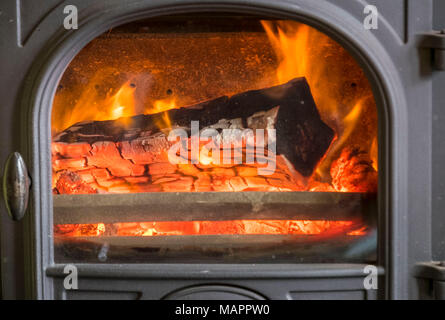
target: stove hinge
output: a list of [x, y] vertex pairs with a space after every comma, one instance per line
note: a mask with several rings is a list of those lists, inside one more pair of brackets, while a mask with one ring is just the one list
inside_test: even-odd
[[433, 31], [428, 33], [422, 34], [421, 47], [424, 48], [431, 49], [432, 53], [432, 65], [435, 70], [445, 71], [445, 29], [444, 29], [440, 31]]
[[445, 300], [445, 261], [440, 262], [424, 262], [416, 264], [414, 274], [418, 280], [419, 288], [419, 297], [422, 299], [426, 299]]

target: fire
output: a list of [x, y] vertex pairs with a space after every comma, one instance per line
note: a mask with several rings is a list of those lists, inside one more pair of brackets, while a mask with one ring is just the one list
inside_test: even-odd
[[133, 87], [127, 82], [122, 86], [114, 96], [110, 99], [111, 105], [110, 109], [111, 113], [108, 117], [112, 120], [116, 119], [120, 119], [124, 124], [128, 121], [128, 117], [135, 114], [135, 101], [134, 94], [135, 88]]
[[[235, 91], [251, 89], [257, 85], [261, 87], [283, 84], [297, 77], [306, 77], [318, 110], [322, 118], [336, 133], [336, 138], [314, 172], [313, 176], [304, 181], [289, 168], [285, 159], [277, 157], [277, 169], [272, 176], [260, 176], [256, 165], [215, 165], [209, 153], [203, 152], [198, 164], [173, 165], [166, 160], [166, 156], [157, 154], [148, 160], [142, 156], [146, 149], [157, 147], [157, 140], [133, 150], [130, 141], [99, 141], [94, 147], [87, 143], [70, 144], [53, 142], [53, 182], [54, 193], [67, 194], [157, 192], [198, 192], [279, 191], [350, 192], [376, 193], [377, 187], [378, 151], [376, 108], [369, 85], [359, 66], [349, 61], [347, 65], [343, 65], [346, 51], [326, 35], [309, 26], [291, 21], [261, 21], [262, 25], [277, 59], [263, 60], [271, 70], [255, 79], [245, 78], [250, 80], [249, 86], [240, 84], [244, 79], [232, 79], [223, 66], [217, 66], [224, 80], [231, 88], [222, 88], [202, 75], [203, 80], [196, 91], [209, 91], [188, 97], [194, 91], [189, 88], [178, 90], [163, 78], [163, 65], [156, 65], [152, 74], [137, 76], [123, 74], [112, 68], [99, 69], [80, 90], [55, 101], [52, 116], [52, 133], [58, 133], [79, 122], [99, 120], [117, 120], [128, 125], [129, 117], [141, 114], [162, 114], [156, 125], [160, 128], [172, 128], [172, 122], [167, 111], [207, 99], [230, 94], [230, 89]], [[171, 235], [258, 234], [321, 235], [341, 234], [351, 236], [362, 236], [368, 232], [367, 227], [353, 221], [304, 220], [233, 220], [229, 221], [191, 221], [139, 222], [54, 225], [54, 235], [59, 236], [81, 237], [90, 236], [156, 236]], [[64, 108], [68, 98], [73, 102], [73, 108]], [[184, 66], [185, 74], [189, 75], [195, 71]], [[210, 84], [203, 90], [201, 84]]]
[[344, 130], [340, 137], [336, 143], [335, 148], [333, 151], [342, 147], [353, 131], [356, 125], [363, 108], [362, 106], [363, 102], [364, 101], [360, 100], [355, 105], [349, 113], [345, 116], [343, 121], [344, 125]]
[[[70, 113], [65, 110], [54, 110], [52, 117], [52, 130], [57, 133], [79, 122], [88, 121], [118, 120], [124, 124], [128, 124], [129, 117], [139, 114], [153, 114], [177, 108], [176, 103], [174, 98], [156, 100], [142, 109], [137, 107], [138, 104], [143, 104], [138, 99], [138, 95], [136, 91], [138, 87], [138, 82], [133, 79], [128, 80], [115, 91], [111, 87], [105, 95], [98, 93], [97, 88], [102, 78], [100, 74], [93, 77], [88, 85], [86, 85]], [[166, 112], [163, 117], [163, 127], [170, 127], [170, 121]]]
[[166, 111], [177, 108], [176, 103], [174, 98], [170, 99], [156, 100], [152, 108], [149, 110], [148, 114], [152, 114]]
[[[328, 66], [325, 62], [325, 50], [332, 42], [329, 37], [313, 28], [305, 25], [290, 21], [261, 21], [266, 33], [279, 61], [278, 67], [276, 71], [277, 84], [281, 84], [297, 77], [305, 77], [309, 84], [318, 108], [322, 114], [326, 112], [333, 113], [337, 113], [341, 112], [339, 107], [338, 98], [340, 94], [333, 84], [337, 83], [336, 74], [329, 74]], [[344, 114], [338, 114], [342, 119]]]
[[377, 172], [378, 170], [378, 150], [377, 137], [375, 137], [372, 142], [371, 147], [370, 155], [372, 162], [373, 167]]
[[[322, 161], [315, 172], [324, 180], [328, 180], [329, 170], [332, 162], [339, 153], [350, 141], [351, 135], [354, 134], [360, 120], [364, 115], [365, 105], [373, 102], [371, 89], [367, 88], [360, 92], [347, 95], [343, 88], [347, 87], [349, 77], [337, 71], [333, 65], [327, 64], [326, 60], [331, 53], [329, 49], [336, 44], [326, 35], [306, 25], [290, 21], [262, 21], [262, 25], [277, 56], [279, 63], [276, 73], [276, 84], [282, 84], [296, 77], [306, 77], [318, 109], [323, 119], [336, 129], [338, 137], [332, 144], [327, 156]], [[377, 139], [375, 138], [370, 146], [362, 146], [365, 151], [371, 154], [374, 167], [377, 171]], [[338, 45], [338, 50], [345, 50]]]
[[350, 112], [344, 117], [343, 124], [343, 131], [340, 133], [339, 138], [334, 141], [330, 149], [329, 153], [320, 164], [317, 169], [317, 173], [321, 176], [323, 175], [323, 171], [327, 170], [327, 166], [331, 164], [333, 160], [333, 156], [337, 154], [337, 152], [342, 150], [356, 126], [359, 118], [362, 112], [363, 106], [363, 100], [359, 100], [354, 106]]
[[293, 26], [287, 22], [285, 24], [281, 22], [262, 21], [262, 24], [273, 47], [280, 61], [279, 65], [276, 72], [278, 83], [284, 83], [296, 77], [306, 77], [310, 83], [309, 79], [318, 80], [313, 78], [316, 74], [314, 69], [311, 69], [314, 64], [310, 63], [309, 60], [308, 42], [314, 29], [312, 29], [308, 26], [304, 25]]
[[99, 94], [96, 88], [98, 83], [102, 77], [96, 75], [81, 93], [71, 112], [53, 112], [52, 119], [52, 128], [54, 132], [59, 132], [71, 126], [76, 123], [83, 121], [106, 120], [112, 120], [131, 116], [136, 114], [135, 105], [135, 98], [134, 96], [135, 88], [130, 81], [125, 83], [115, 92], [111, 89], [103, 96]]
[[[213, 163], [211, 155], [200, 147], [199, 164], [179, 167], [167, 162], [166, 150], [161, 151], [155, 160], [141, 159], [140, 155], [135, 158], [132, 150], [126, 142], [100, 144], [94, 149], [88, 144], [69, 145], [53, 142], [54, 189], [56, 193], [121, 193], [167, 191], [304, 191], [343, 192], [375, 192], [378, 163], [377, 158], [378, 148], [375, 109], [370, 89], [365, 83], [351, 83], [351, 73], [361, 69], [351, 63], [347, 74], [341, 63], [328, 63], [333, 54], [345, 57], [345, 50], [324, 34], [311, 27], [291, 21], [261, 21], [277, 59], [275, 71], [263, 81], [270, 85], [279, 85], [297, 77], [306, 77], [322, 120], [336, 131], [336, 137], [316, 168], [313, 175], [305, 181], [295, 176], [287, 165], [280, 166], [273, 176], [259, 176], [256, 167], [241, 165], [228, 166]], [[127, 80], [116, 91], [110, 88], [105, 96], [97, 89], [107, 79], [114, 76], [116, 70], [107, 70], [94, 75], [89, 84], [85, 86], [71, 113], [60, 113], [56, 107], [53, 113], [53, 131], [58, 131], [83, 120], [109, 120], [117, 119], [126, 125], [132, 115], [161, 113], [155, 124], [160, 128], [171, 128], [172, 124], [167, 111], [184, 105], [184, 97], [173, 95], [171, 90], [166, 92], [167, 96], [153, 101], [150, 95], [152, 84], [144, 86], [145, 76], [126, 76]], [[358, 145], [360, 151], [343, 153], [344, 150], [356, 149]], [[357, 82], [365, 76], [356, 75], [353, 79]], [[143, 153], [147, 146], [143, 145], [139, 152]], [[92, 152], [98, 155], [96, 159]]]
[[176, 103], [174, 98], [170, 98], [172, 99], [167, 99], [157, 100], [154, 102], [153, 107], [145, 114], [153, 114], [163, 112], [162, 114], [162, 118], [161, 122], [157, 124], [158, 127], [163, 128], [170, 128], [172, 127], [170, 119], [167, 112], [164, 111], [166, 111], [177, 108]]
[[76, 237], [103, 236], [149, 236], [182, 235], [220, 235], [243, 234], [241, 235], [264, 234], [270, 235], [277, 234], [300, 235], [324, 235], [345, 234], [351, 236], [364, 236], [367, 232], [367, 228], [351, 221], [306, 220], [233, 220], [231, 221], [189, 221], [131, 222], [107, 224], [100, 223], [94, 224], [77, 224], [55, 225], [54, 230], [55, 236]]

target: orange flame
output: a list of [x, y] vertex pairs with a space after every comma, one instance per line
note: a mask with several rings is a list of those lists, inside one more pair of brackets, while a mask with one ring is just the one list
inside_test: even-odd
[[155, 101], [154, 105], [153, 106], [147, 113], [151, 114], [166, 111], [177, 108], [174, 97], [170, 99], [166, 99], [160, 100]]
[[[333, 93], [323, 80], [327, 74], [326, 65], [323, 60], [324, 59], [323, 48], [329, 44], [330, 38], [315, 29], [308, 26], [288, 21], [279, 21], [275, 22], [269, 21], [262, 21], [262, 24], [279, 60], [279, 64], [276, 73], [278, 84], [284, 83], [296, 77], [305, 77], [310, 85], [311, 90], [319, 108], [331, 109], [336, 108], [337, 104], [332, 97]], [[332, 74], [328, 79], [332, 79]]]
[[122, 86], [114, 96], [113, 95], [109, 101], [111, 105], [109, 109], [111, 114], [109, 115], [108, 119], [114, 120], [115, 119], [121, 119], [120, 121], [124, 123], [128, 122], [128, 118], [124, 118], [135, 114], [135, 102], [134, 93], [135, 89], [127, 82]]
[[372, 161], [372, 165], [375, 170], [378, 171], [378, 148], [377, 137], [375, 137], [372, 142], [371, 147], [370, 156]]
[[[254, 78], [254, 82], [265, 83], [269, 86], [284, 83], [296, 77], [305, 77], [310, 85], [311, 91], [323, 121], [336, 131], [336, 136], [329, 149], [319, 163], [314, 175], [310, 179], [310, 191], [332, 191], [330, 169], [334, 159], [338, 158], [342, 149], [357, 143], [362, 151], [368, 151], [370, 157], [365, 159], [377, 170], [377, 158], [376, 117], [372, 97], [359, 67], [347, 52], [326, 35], [309, 26], [291, 21], [261, 21], [277, 59], [265, 60], [264, 64], [271, 67], [261, 79]], [[118, 120], [126, 125], [132, 115], [160, 113], [154, 118], [157, 126], [162, 129], [172, 127], [172, 122], [167, 111], [177, 108], [177, 104], [186, 105], [183, 101], [185, 95], [172, 97], [172, 91], [160, 91], [159, 96], [153, 97], [154, 91], [146, 74], [137, 75], [120, 73], [115, 68], [110, 67], [101, 69], [93, 75], [87, 85], [73, 83], [73, 87], [67, 86], [65, 91], [61, 92], [63, 97], [58, 100], [56, 95], [53, 111], [53, 129], [57, 132], [83, 120]], [[229, 191], [234, 188], [230, 183], [230, 178], [243, 170], [239, 168], [233, 168], [227, 179], [212, 179], [218, 175], [209, 169], [219, 166], [213, 163], [211, 155], [205, 158], [206, 152], [201, 153], [200, 162], [193, 172], [179, 172], [187, 177], [186, 181], [199, 181], [196, 171], [208, 170], [205, 180], [212, 178], [208, 187], [220, 191]], [[54, 173], [66, 170], [75, 171], [91, 183], [95, 178], [89, 177], [85, 165], [86, 160], [74, 155], [57, 151], [54, 158]], [[115, 183], [105, 183], [92, 190], [104, 190], [108, 192], [114, 188], [120, 192], [142, 192], [141, 184], [152, 184], [151, 176], [135, 179], [130, 176], [128, 180], [116, 179]], [[268, 179], [257, 183], [248, 179], [247, 183], [236, 185], [237, 190], [249, 190], [260, 187], [270, 189], [271, 183]], [[70, 178], [62, 178], [61, 186], [65, 181], [75, 184]], [[137, 167], [141, 175], [150, 175], [141, 168]], [[166, 190], [172, 190], [169, 185], [158, 184]], [[300, 190], [304, 190], [303, 186], [292, 186]], [[219, 185], [227, 182], [227, 188]], [[213, 85], [218, 89], [218, 83]], [[232, 78], [227, 78], [228, 83]]]
[[[141, 113], [148, 114], [158, 113], [172, 109], [177, 108], [176, 103], [174, 98], [164, 99], [154, 101], [153, 105], [140, 112], [136, 108], [136, 93], [135, 95], [136, 85], [132, 81], [128, 81], [119, 88], [115, 94], [110, 94], [114, 90], [110, 88], [108, 93], [105, 98], [101, 97], [97, 92], [96, 85], [100, 80], [100, 75], [96, 75], [85, 88], [70, 113], [58, 114], [57, 116], [53, 111], [52, 128], [56, 133], [63, 130], [78, 122], [84, 121], [117, 120], [124, 124], [128, 124], [130, 117]], [[162, 123], [159, 123], [159, 126], [166, 127], [172, 127], [167, 112], [162, 115]]]
[[166, 111], [177, 108], [176, 103], [174, 98], [169, 99], [157, 100], [154, 103], [152, 108], [145, 113], [151, 114], [163, 112], [162, 116], [162, 120], [158, 123], [157, 124], [158, 127], [163, 128], [172, 128], [171, 121], [167, 112], [164, 111]]
[[123, 84], [116, 93], [112, 94], [113, 92], [111, 88], [105, 97], [101, 97], [97, 91], [95, 85], [99, 82], [100, 76], [96, 75], [85, 88], [73, 108], [71, 112], [67, 112], [66, 108], [62, 114], [53, 113], [52, 124], [52, 129], [58, 132], [67, 128], [76, 123], [87, 120], [89, 121], [100, 120], [112, 120], [133, 115], [136, 113], [135, 108], [135, 99], [134, 95], [135, 89], [130, 83], [130, 81]]
[[[305, 77], [309, 84], [318, 109], [324, 121], [336, 130], [337, 137], [327, 155], [322, 161], [316, 171], [319, 176], [327, 175], [334, 156], [338, 156], [338, 151], [348, 143], [363, 113], [365, 104], [372, 95], [367, 92], [362, 92], [358, 95], [346, 96], [345, 92], [342, 90], [349, 79], [349, 77], [334, 71], [333, 66], [325, 61], [330, 53], [329, 48], [335, 44], [328, 36], [309, 26], [291, 21], [261, 21], [264, 29], [279, 61], [279, 65], [276, 71], [277, 84], [281, 84], [297, 77]], [[376, 169], [377, 165], [377, 139], [375, 139], [370, 151]]]

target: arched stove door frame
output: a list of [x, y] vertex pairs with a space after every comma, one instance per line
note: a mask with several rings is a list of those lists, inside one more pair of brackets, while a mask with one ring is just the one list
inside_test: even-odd
[[[407, 194], [402, 186], [408, 184], [407, 171], [407, 107], [405, 91], [395, 66], [383, 44], [371, 31], [364, 29], [361, 21], [339, 7], [325, 1], [294, 0], [293, 2], [245, 1], [128, 1], [124, 4], [114, 0], [104, 4], [99, 1], [92, 2], [89, 7], [83, 8], [79, 3], [79, 29], [69, 31], [59, 28], [36, 59], [28, 75], [23, 91], [21, 106], [24, 119], [28, 125], [23, 135], [25, 160], [29, 165], [33, 183], [31, 204], [26, 223], [30, 231], [26, 236], [25, 248], [30, 261], [26, 263], [30, 276], [26, 282], [28, 295], [35, 298], [54, 298], [53, 281], [47, 274], [55, 275], [61, 267], [53, 264], [52, 221], [52, 209], [50, 149], [50, 118], [52, 102], [58, 82], [67, 66], [77, 53], [90, 41], [110, 28], [139, 19], [165, 15], [204, 12], [227, 12], [263, 15], [270, 17], [293, 19], [317, 28], [344, 46], [354, 57], [362, 67], [371, 83], [378, 108], [379, 125], [379, 264], [387, 275], [382, 283], [386, 289], [384, 296], [394, 298], [406, 296], [407, 269], [397, 267], [407, 260], [406, 249], [407, 226], [403, 216], [407, 209]], [[384, 20], [381, 29], [382, 37], [397, 46], [403, 43]], [[54, 11], [63, 9], [61, 4], [45, 17], [43, 24], [46, 29], [52, 24], [50, 20], [61, 16]], [[275, 276], [292, 273], [292, 268], [284, 273], [282, 267], [270, 271]], [[357, 275], [358, 271], [345, 266], [345, 272]], [[237, 269], [237, 265], [225, 267], [223, 272]], [[163, 267], [156, 264], [153, 268], [158, 269]], [[301, 273], [301, 268], [296, 268], [297, 274]], [[395, 236], [400, 241], [391, 241]]]

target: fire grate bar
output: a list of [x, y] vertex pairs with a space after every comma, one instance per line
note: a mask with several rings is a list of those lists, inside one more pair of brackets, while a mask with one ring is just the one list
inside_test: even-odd
[[187, 193], [165, 192], [153, 193], [115, 194], [54, 195], [54, 224], [114, 223], [119, 222], [176, 221], [207, 221], [263, 219], [267, 220], [350, 220], [372, 216], [371, 212], [376, 208], [376, 194], [362, 193], [310, 192], [199, 192]]

